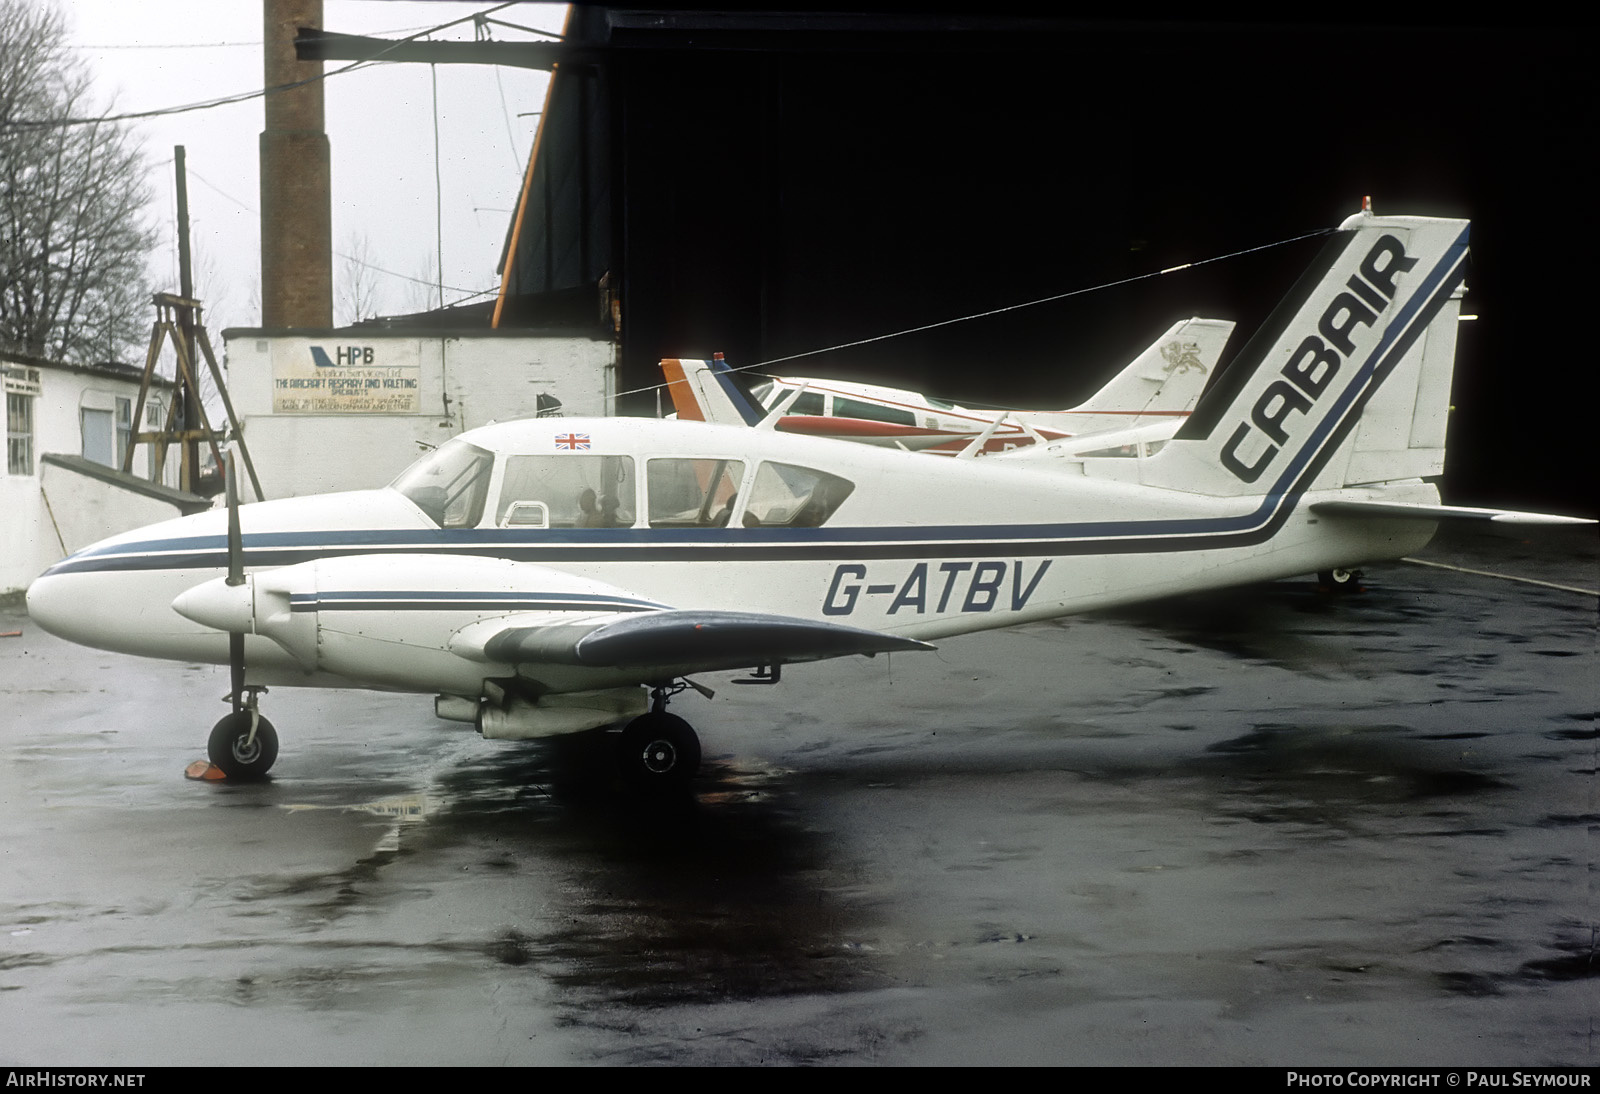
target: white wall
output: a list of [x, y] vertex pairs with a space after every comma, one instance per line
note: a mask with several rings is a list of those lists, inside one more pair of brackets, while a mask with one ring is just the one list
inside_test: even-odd
[[[493, 421], [535, 416], [537, 395], [555, 396], [567, 416], [608, 414], [611, 410], [612, 343], [583, 337], [531, 337], [524, 335], [433, 336], [357, 331], [325, 332], [306, 336], [235, 329], [224, 332], [229, 389], [266, 497], [274, 498], [385, 485], [423, 452], [462, 431]], [[341, 348], [383, 371], [415, 379], [414, 409], [388, 411], [286, 412], [283, 400], [292, 396], [281, 384], [287, 378], [316, 375], [313, 348], [332, 361]], [[342, 360], [320, 372], [336, 373]]]
[[148, 495], [56, 464], [46, 463], [41, 470], [40, 492], [50, 526], [48, 540], [58, 553], [63, 545], [67, 553], [72, 553], [119, 532], [142, 527], [183, 515], [180, 507], [172, 501]]
[[[90, 371], [74, 371], [65, 367], [38, 366], [40, 394], [33, 398], [33, 469], [30, 475], [10, 475], [0, 446], [0, 593], [23, 589], [41, 570], [63, 557], [62, 544], [65, 529], [58, 535], [57, 527], [64, 518], [77, 517], [76, 535], [91, 537], [79, 543], [67, 542], [69, 551], [118, 532], [178, 514], [173, 506], [97, 501], [82, 513], [71, 513], [70, 507], [84, 503], [75, 493], [65, 498], [47, 497], [41, 487], [45, 454], [82, 455], [84, 447], [80, 413], [83, 406], [114, 411], [117, 396], [137, 400], [138, 382]], [[149, 446], [140, 446], [135, 452], [134, 473], [144, 477], [149, 466]], [[164, 407], [170, 401], [171, 393], [163, 390], [159, 396]], [[0, 437], [4, 434], [3, 404], [0, 404]], [[174, 473], [176, 451], [169, 462], [169, 477]]]
[[16, 476], [0, 474], [0, 593], [22, 590], [40, 572], [62, 556], [45, 511], [37, 476]]

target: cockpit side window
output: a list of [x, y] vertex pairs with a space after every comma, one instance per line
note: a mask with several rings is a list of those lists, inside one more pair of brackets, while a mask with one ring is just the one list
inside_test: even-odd
[[647, 486], [649, 498], [649, 522], [651, 527], [718, 527], [727, 525], [737, 501], [738, 489], [744, 474], [743, 461], [702, 458], [698, 459], [650, 459], [647, 466]]
[[572, 528], [589, 529], [631, 527], [635, 520], [636, 493], [634, 467], [631, 456], [543, 454], [534, 456], [513, 456], [507, 459], [496, 507], [496, 525], [502, 527]]
[[493, 454], [458, 438], [450, 441], [415, 462], [392, 483], [391, 487], [405, 496], [442, 528], [476, 527], [483, 514], [493, 463]]
[[747, 527], [779, 526], [790, 527], [817, 527], [822, 525], [854, 490], [854, 484], [843, 478], [824, 472], [788, 464], [765, 462], [758, 468], [742, 522]]

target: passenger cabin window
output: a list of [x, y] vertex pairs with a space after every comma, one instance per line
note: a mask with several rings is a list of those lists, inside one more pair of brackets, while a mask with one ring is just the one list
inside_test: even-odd
[[765, 462], [758, 469], [742, 521], [744, 527], [820, 527], [853, 491], [854, 484], [835, 475], [793, 465]]
[[916, 426], [915, 415], [909, 410], [860, 401], [840, 396], [834, 396], [834, 416], [884, 422], [907, 426]]
[[1108, 448], [1097, 448], [1091, 453], [1077, 453], [1085, 459], [1137, 459], [1139, 454], [1139, 446], [1137, 442], [1130, 445], [1113, 445]]
[[496, 508], [496, 524], [501, 527], [567, 528], [590, 529], [632, 527], [636, 513], [636, 483], [632, 458], [622, 455], [537, 455], [508, 457]]
[[651, 459], [647, 465], [648, 509], [650, 526], [654, 528], [690, 527], [721, 527], [728, 523], [737, 500], [738, 489], [744, 474], [743, 461], [711, 459]]
[[417, 461], [390, 485], [417, 505], [427, 516], [442, 528], [475, 527], [483, 516], [494, 457], [490, 452], [457, 438], [446, 443]]

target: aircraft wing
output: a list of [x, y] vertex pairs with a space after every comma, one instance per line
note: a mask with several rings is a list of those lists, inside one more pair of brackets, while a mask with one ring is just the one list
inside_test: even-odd
[[619, 612], [573, 618], [552, 612], [527, 613], [471, 624], [449, 640], [453, 653], [478, 660], [515, 664], [548, 663], [594, 667], [692, 666], [684, 671], [714, 671], [751, 667], [767, 663], [819, 660], [838, 656], [936, 648], [921, 641], [843, 625], [771, 614], [720, 610], [672, 609], [646, 612]]
[[1311, 504], [1310, 511], [1331, 516], [1350, 516], [1370, 518], [1393, 518], [1434, 521], [1456, 519], [1535, 525], [1592, 524], [1595, 520], [1549, 514], [1482, 508], [1415, 503], [1348, 500], [1333, 500]]

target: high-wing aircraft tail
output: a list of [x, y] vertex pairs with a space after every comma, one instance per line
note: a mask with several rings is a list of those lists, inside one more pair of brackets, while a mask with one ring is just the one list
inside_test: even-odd
[[727, 366], [720, 353], [712, 361], [667, 359], [660, 362], [678, 419], [737, 425], [755, 426], [765, 416], [765, 412], [740, 376]]
[[[1232, 321], [1196, 317], [1175, 323], [1094, 395], [1068, 412], [1076, 415], [1105, 414], [1109, 420], [1100, 428], [1118, 428], [1138, 423], [1139, 415], [1179, 415], [1192, 409], [1218, 363], [1235, 325]], [[1079, 426], [1080, 433], [1094, 427], [1089, 424]]]
[[1467, 220], [1375, 216], [1364, 212], [1345, 221], [1302, 277], [1226, 371], [1212, 384], [1172, 441], [1149, 460], [1142, 480], [1150, 484], [1211, 495], [1296, 495], [1308, 491], [1424, 478], [1441, 473], [1460, 303], [1468, 249]]

